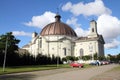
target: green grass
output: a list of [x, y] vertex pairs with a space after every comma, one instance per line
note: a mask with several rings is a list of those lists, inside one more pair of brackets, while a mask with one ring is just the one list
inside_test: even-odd
[[[57, 65], [39, 65], [25, 66], [19, 66], [11, 67], [7, 67], [5, 68], [5, 72], [3, 72], [3, 68], [1, 66], [0, 69], [0, 75], [5, 74], [12, 73], [16, 73], [20, 72], [18, 73], [23, 72], [27, 72], [34, 71], [47, 70], [53, 69], [66, 68], [70, 68], [69, 64], [60, 64], [60, 66], [59, 64], [57, 68]], [[91, 66], [86, 64], [84, 65], [85, 67], [83, 68], [89, 68], [93, 66]]]
[[84, 68], [88, 68], [95, 67], [95, 66], [87, 64], [84, 64]]
[[56, 65], [40, 65], [26, 66], [19, 66], [11, 67], [7, 67], [5, 68], [5, 72], [3, 72], [3, 68], [1, 66], [0, 69], [0, 75], [3, 74], [13, 73], [22, 72], [34, 71], [47, 70], [53, 69], [64, 68], [69, 68], [71, 66], [67, 65], [60, 64], [59, 66], [58, 64], [58, 68]]

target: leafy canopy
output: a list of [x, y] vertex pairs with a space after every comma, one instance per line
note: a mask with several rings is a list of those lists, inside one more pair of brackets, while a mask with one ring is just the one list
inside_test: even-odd
[[1, 35], [0, 36], [0, 52], [4, 52], [6, 44], [7, 42], [7, 50], [10, 52], [16, 52], [14, 51], [18, 50], [18, 42], [19, 44], [20, 40], [16, 39], [12, 33], [13, 32], [8, 32], [8, 33]]

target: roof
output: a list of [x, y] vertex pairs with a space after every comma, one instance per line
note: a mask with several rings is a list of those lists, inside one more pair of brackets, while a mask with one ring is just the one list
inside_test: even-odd
[[29, 48], [30, 46], [31, 45], [27, 44], [22, 47], [23, 48]]
[[64, 35], [77, 37], [77, 35], [73, 29], [71, 27], [64, 23], [60, 21], [61, 16], [57, 14], [55, 17], [55, 22], [49, 24], [45, 26], [42, 30], [40, 34], [41, 36], [54, 35]]
[[90, 38], [86, 37], [80, 37], [75, 41], [77, 42], [81, 42], [90, 41], [97, 40], [103, 44], [105, 44], [105, 42], [102, 36], [103, 35], [98, 35], [98, 37], [94, 37]]

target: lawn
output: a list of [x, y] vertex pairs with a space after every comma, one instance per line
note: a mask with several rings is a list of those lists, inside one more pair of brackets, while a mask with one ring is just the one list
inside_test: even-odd
[[66, 65], [61, 64], [57, 66], [55, 65], [39, 65], [25, 66], [21, 66], [7, 67], [5, 68], [5, 72], [3, 72], [3, 68], [1, 66], [0, 69], [0, 75], [3, 74], [11, 73], [22, 72], [34, 71], [47, 70], [52, 69], [65, 68], [70, 68], [70, 66], [66, 64]]
[[[3, 68], [1, 66], [0, 69], [0, 75], [3, 74], [13, 73], [24, 72], [34, 71], [47, 70], [54, 69], [65, 68], [69, 68], [71, 67], [67, 64], [59, 64], [58, 66], [56, 65], [39, 65], [25, 66], [21, 66], [7, 67], [5, 68], [5, 72], [3, 72]], [[83, 68], [90, 68], [91, 66], [86, 64], [84, 65], [85, 67]]]

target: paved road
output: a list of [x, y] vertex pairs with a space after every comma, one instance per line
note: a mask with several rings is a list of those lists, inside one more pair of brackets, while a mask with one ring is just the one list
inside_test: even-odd
[[109, 70], [112, 69], [112, 68], [118, 66], [113, 64], [111, 65], [107, 65], [95, 67], [86, 69], [85, 68], [83, 69], [75, 68], [59, 69], [52, 70], [40, 71], [31, 72], [21, 73], [14, 74], [2, 75], [0, 76], [0, 80], [91, 80], [89, 79], [97, 75], [104, 73], [104, 72]]

